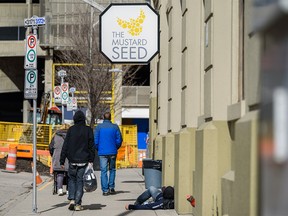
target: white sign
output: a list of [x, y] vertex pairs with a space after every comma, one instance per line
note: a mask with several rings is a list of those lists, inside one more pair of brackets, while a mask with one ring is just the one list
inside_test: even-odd
[[67, 111], [70, 111], [77, 110], [77, 98], [75, 97], [69, 97], [69, 99], [67, 105]]
[[61, 92], [62, 104], [67, 104], [69, 99], [69, 86], [68, 82], [65, 82], [61, 84]]
[[54, 89], [54, 102], [57, 103], [61, 103], [62, 102], [61, 93], [61, 86], [55, 86]]
[[112, 63], [148, 63], [159, 51], [159, 16], [155, 10], [148, 4], [110, 4], [100, 16], [100, 52]]
[[26, 51], [24, 67], [26, 69], [37, 69], [37, 55], [36, 51], [37, 39], [37, 35], [35, 34], [28, 34], [26, 37]]
[[37, 83], [37, 70], [25, 70], [25, 81], [24, 94], [24, 98], [27, 99], [37, 99], [37, 90], [38, 92]]
[[66, 75], [66, 71], [65, 70], [62, 70], [58, 71], [58, 76], [61, 77], [65, 77]]
[[45, 25], [46, 21], [45, 22], [45, 17], [30, 17], [32, 18], [24, 19], [24, 27], [40, 26]]

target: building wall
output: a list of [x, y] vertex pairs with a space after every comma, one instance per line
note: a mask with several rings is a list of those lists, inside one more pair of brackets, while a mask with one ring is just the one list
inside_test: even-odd
[[[257, 128], [259, 93], [259, 62], [261, 42], [257, 35], [251, 34], [252, 12], [252, 0], [221, 0], [217, 1], [209, 0], [182, 1], [160, 0], [153, 2], [160, 15], [160, 54], [153, 60], [151, 70], [151, 93], [150, 112], [156, 123], [150, 123], [151, 140], [154, 145], [154, 158], [163, 160], [162, 184], [173, 184], [175, 188], [175, 208], [178, 214], [209, 215], [257, 215], [257, 147]], [[192, 208], [185, 198], [187, 193], [192, 194], [196, 199], [196, 207]]]

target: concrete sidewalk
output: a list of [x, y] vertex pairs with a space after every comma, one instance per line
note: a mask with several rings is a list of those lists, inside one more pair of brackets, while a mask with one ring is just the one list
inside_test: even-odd
[[[83, 204], [84, 210], [77, 212], [68, 210], [68, 203], [67, 196], [52, 195], [53, 187], [53, 182], [52, 178], [45, 178], [45, 180], [42, 184], [38, 186], [37, 195], [37, 214], [46, 216], [52, 215], [55, 216], [78, 215], [117, 216], [123, 216], [127, 215], [132, 216], [177, 216], [178, 214], [173, 210], [146, 210], [128, 211], [124, 209], [125, 204], [133, 203], [139, 194], [145, 190], [144, 176], [140, 173], [143, 171], [139, 168], [135, 168], [131, 169], [121, 169], [117, 170], [116, 179], [116, 195], [104, 196], [102, 194], [100, 183], [100, 171], [96, 172], [98, 184], [98, 187], [96, 191], [90, 193], [86, 192], [83, 197]], [[32, 212], [32, 199], [33, 191], [32, 191], [22, 197], [18, 201], [5, 215], [10, 216], [37, 215]]]

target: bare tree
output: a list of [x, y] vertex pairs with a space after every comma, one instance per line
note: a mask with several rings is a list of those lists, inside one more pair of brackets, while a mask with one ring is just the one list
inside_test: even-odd
[[[117, 111], [115, 109], [123, 96], [119, 90], [122, 88], [114, 88], [117, 86], [122, 85], [122, 78], [125, 77], [125, 85], [133, 85], [133, 78], [140, 66], [126, 67], [122, 67], [121, 72], [110, 72], [113, 67], [105, 57], [100, 54], [99, 47], [99, 35], [98, 16], [94, 15], [90, 13], [90, 6], [85, 11], [79, 12], [79, 18], [71, 28], [71, 35], [66, 36], [69, 38], [70, 49], [66, 49], [55, 53], [56, 55], [55, 62], [81, 64], [57, 69], [63, 69], [67, 71], [67, 76], [64, 80], [68, 81], [70, 86], [74, 86], [81, 93], [76, 95], [87, 102], [86, 106], [92, 115], [89, 123], [92, 128], [95, 124], [95, 120], [101, 117], [104, 112], [110, 109]], [[56, 80], [56, 84], [60, 82], [60, 80]], [[111, 105], [111, 98], [114, 103]]]

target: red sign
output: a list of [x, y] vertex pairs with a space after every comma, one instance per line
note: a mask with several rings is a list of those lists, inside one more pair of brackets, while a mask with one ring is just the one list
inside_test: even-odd
[[67, 83], [63, 83], [61, 87], [62, 87], [62, 91], [67, 91], [68, 90], [68, 86]]
[[34, 35], [30, 35], [28, 38], [28, 42], [27, 43], [29, 47], [29, 48], [33, 49], [36, 45], [36, 41], [37, 41], [35, 36]]
[[56, 95], [60, 95], [61, 91], [60, 87], [59, 86], [55, 86], [54, 91], [54, 92]]

